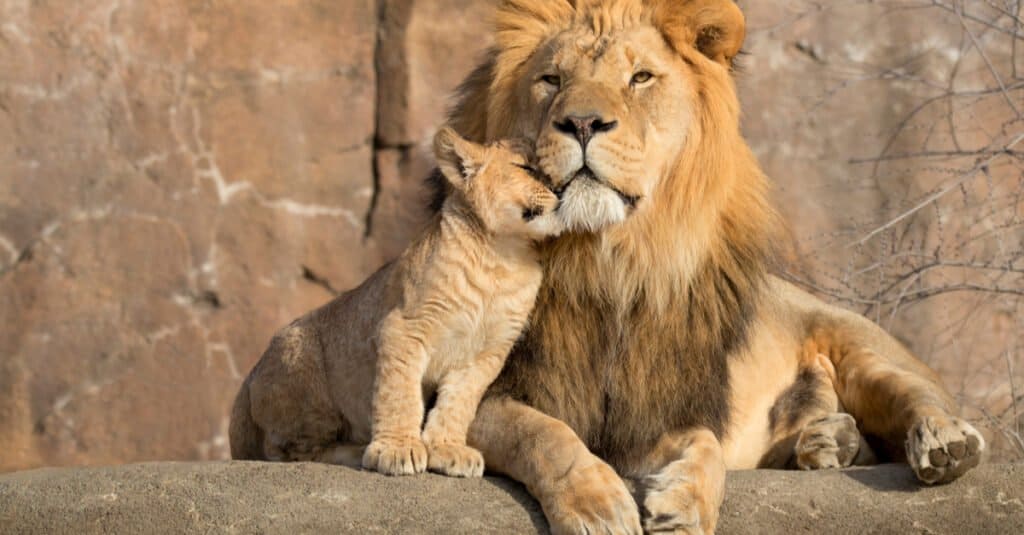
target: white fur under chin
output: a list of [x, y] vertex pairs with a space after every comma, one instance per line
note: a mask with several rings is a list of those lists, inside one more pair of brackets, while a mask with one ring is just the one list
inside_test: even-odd
[[594, 232], [623, 221], [627, 215], [626, 205], [617, 193], [593, 180], [587, 179], [578, 179], [568, 186], [563, 194], [558, 212], [567, 230], [589, 232]]

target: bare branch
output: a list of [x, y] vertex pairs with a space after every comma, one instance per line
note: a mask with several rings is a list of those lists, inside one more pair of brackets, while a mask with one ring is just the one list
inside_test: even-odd
[[[964, 183], [972, 179], [980, 172], [1005, 153], [997, 153], [987, 158], [962, 175], [958, 180], [945, 186], [928, 196], [910, 209], [905, 211], [888, 222], [876, 228], [860, 239], [848, 246], [862, 245], [873, 237], [903, 221], [925, 207], [958, 188]], [[1024, 132], [1005, 146], [1008, 151], [1024, 140]]]
[[975, 48], [983, 59], [991, 74], [999, 86], [1003, 95], [1008, 105], [1014, 112], [1019, 119], [1022, 115], [1012, 100], [1000, 75], [993, 65], [985, 50], [979, 43], [975, 35], [970, 29], [965, 21], [962, 7], [955, 11], [959, 19], [965, 32], [970, 38]]

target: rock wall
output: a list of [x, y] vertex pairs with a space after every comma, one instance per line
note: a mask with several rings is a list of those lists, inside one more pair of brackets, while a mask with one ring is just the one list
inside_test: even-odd
[[[491, 0], [308, 0], [236, 2], [185, 0], [96, 0], [88, 2], [0, 0], [0, 452], [0, 471], [42, 466], [227, 458], [227, 410], [240, 381], [278, 327], [358, 282], [403, 248], [423, 217], [419, 183], [431, 165], [426, 145], [449, 103], [448, 96], [489, 43], [486, 20]], [[883, 220], [901, 207], [893, 201], [921, 188], [916, 172], [872, 182], [848, 159], [877, 151], [878, 133], [893, 126], [892, 108], [911, 105], [915, 88], [881, 83], [828, 98], [850, 61], [873, 65], [892, 55], [892, 42], [945, 44], [953, 35], [948, 14], [920, 13], [877, 26], [878, 7], [820, 13], [815, 2], [746, 2], [751, 30], [740, 87], [746, 111], [745, 130], [770, 175], [778, 182], [778, 200], [791, 221], [798, 251], [814, 254], [818, 237], [853, 228], [852, 220]], [[930, 345], [941, 324], [934, 308], [921, 307], [892, 323], [895, 332], [940, 367], [949, 381], [962, 380], [974, 353]], [[1021, 338], [1020, 305], [997, 305], [1000, 322], [984, 321], [991, 348]], [[849, 263], [853, 255], [839, 247], [827, 263], [812, 256], [798, 265], [811, 271]], [[950, 60], [939, 56], [920, 68], [947, 68]], [[998, 360], [986, 373], [999, 376]]]

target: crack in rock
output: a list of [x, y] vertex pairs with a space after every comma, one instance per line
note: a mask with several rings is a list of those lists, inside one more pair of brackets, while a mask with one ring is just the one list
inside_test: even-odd
[[341, 292], [336, 289], [330, 282], [328, 279], [316, 273], [310, 268], [304, 265], [302, 267], [302, 277], [307, 281], [324, 289], [333, 296], [338, 296]]

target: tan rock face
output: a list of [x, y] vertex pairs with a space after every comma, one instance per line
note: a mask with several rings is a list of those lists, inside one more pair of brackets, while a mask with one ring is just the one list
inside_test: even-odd
[[92, 464], [156, 458], [187, 459], [226, 457], [226, 410], [240, 380], [276, 328], [331, 296], [316, 277], [339, 289], [356, 284], [382, 261], [374, 245], [364, 239], [374, 191], [375, 69], [377, 6], [371, 1], [274, 3], [141, 2], [44, 3], [0, 2], [0, 120], [3, 134], [0, 189], [0, 431], [0, 471], [42, 464]]
[[[239, 383], [276, 329], [370, 274], [414, 237], [424, 217], [421, 182], [432, 166], [428, 141], [451, 101], [450, 94], [490, 43], [487, 20], [491, 0], [379, 0], [264, 2], [201, 2], [189, 0], [58, 2], [0, 1], [0, 452], [0, 471], [47, 465], [96, 464], [158, 459], [225, 459], [227, 411]], [[873, 242], [851, 251], [840, 246], [871, 222], [884, 222], [947, 177], [922, 172], [927, 165], [892, 164], [876, 174], [849, 159], [877, 155], [898, 118], [922, 100], [920, 86], [878, 78], [851, 85], [865, 65], [890, 65], [921, 52], [910, 73], [938, 78], [949, 73], [962, 33], [956, 18], [933, 10], [899, 15], [877, 25], [880, 8], [855, 5], [818, 12], [812, 2], [745, 2], [751, 29], [746, 71], [739, 79], [747, 136], [778, 187], [777, 195], [804, 260], [796, 266], [818, 283], [866, 266], [896, 241]], [[1023, 338], [1019, 300], [983, 300], [962, 332], [986, 336], [951, 345], [947, 328], [963, 301], [924, 301], [907, 308], [869, 310], [939, 368], [950, 385], [970, 402], [994, 388], [1009, 389], [1003, 361], [989, 358]], [[937, 221], [984, 227], [978, 215], [962, 209], [942, 218], [917, 216], [910, 227], [922, 243], [934, 244]], [[986, 87], [976, 55], [966, 63], [975, 74], [956, 83]], [[991, 256], [1020, 245], [1005, 236], [980, 251]], [[985, 125], [1006, 118], [997, 102], [988, 113], [971, 115]], [[899, 152], [919, 149], [924, 135], [900, 138]], [[994, 192], [1006, 188], [1009, 168], [993, 173]], [[1009, 54], [1003, 47], [990, 57], [1003, 69]]]
[[493, 2], [481, 0], [443, 0], [439, 1], [379, 0], [381, 12], [377, 65], [380, 78], [377, 114], [377, 165], [378, 191], [371, 232], [385, 257], [393, 257], [400, 253], [407, 241], [415, 236], [421, 223], [426, 218], [423, 181], [434, 166], [429, 144], [434, 132], [452, 103], [454, 90], [491, 44], [491, 39], [486, 30]]

